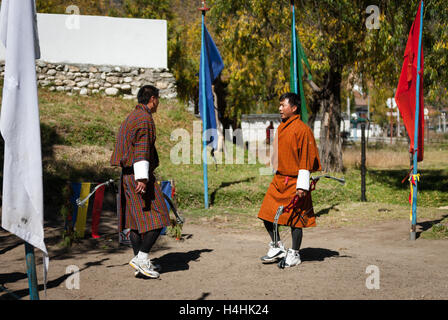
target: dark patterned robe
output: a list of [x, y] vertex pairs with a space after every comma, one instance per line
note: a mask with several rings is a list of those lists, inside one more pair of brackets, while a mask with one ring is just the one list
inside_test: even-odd
[[150, 111], [145, 105], [137, 105], [135, 108], [122, 123], [118, 132], [114, 150], [110, 162], [112, 166], [118, 166], [125, 168], [124, 172], [131, 171], [134, 163], [143, 160], [149, 161], [149, 179], [145, 194], [139, 194], [135, 192], [137, 184], [133, 173], [127, 174], [122, 174], [120, 181], [118, 202], [119, 230], [122, 231], [126, 228], [137, 230], [141, 233], [156, 229], [162, 228], [170, 224], [169, 213], [160, 186], [157, 182], [153, 172], [159, 166], [159, 161], [155, 145], [156, 137], [156, 128]]

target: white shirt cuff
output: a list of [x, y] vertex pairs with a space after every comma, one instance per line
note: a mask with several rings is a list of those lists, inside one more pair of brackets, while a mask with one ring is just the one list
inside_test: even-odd
[[308, 191], [309, 191], [310, 181], [309, 183], [310, 177], [310, 171], [306, 170], [299, 170], [296, 189], [302, 189]]
[[142, 179], [148, 179], [149, 177], [149, 162], [145, 160], [141, 160], [143, 161], [139, 161], [133, 164], [134, 172], [135, 179], [136, 181]]

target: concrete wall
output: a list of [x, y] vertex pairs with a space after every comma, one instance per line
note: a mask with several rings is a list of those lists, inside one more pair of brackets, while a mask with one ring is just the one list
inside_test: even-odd
[[279, 115], [267, 115], [263, 116], [261, 115], [257, 117], [257, 115], [251, 115], [244, 117], [241, 121], [241, 127], [243, 138], [244, 142], [266, 141], [266, 130], [271, 120], [273, 122], [274, 130], [271, 136], [272, 140], [275, 132], [281, 121]]
[[[37, 19], [41, 53], [41, 60], [52, 63], [77, 64], [105, 65], [167, 69], [167, 25], [166, 20], [137, 19], [74, 15], [46, 14], [37, 14]], [[4, 47], [0, 44], [0, 60], [4, 60]]]

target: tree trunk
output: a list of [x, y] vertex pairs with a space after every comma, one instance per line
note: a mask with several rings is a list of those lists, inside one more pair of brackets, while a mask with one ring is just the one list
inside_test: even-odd
[[317, 116], [319, 114], [321, 105], [321, 99], [322, 101], [321, 94], [322, 90], [318, 89], [320, 90], [313, 90], [312, 101], [310, 105], [310, 108], [311, 112], [308, 119], [308, 125], [313, 131], [314, 133], [314, 127]]
[[319, 148], [320, 158], [322, 166], [322, 170], [326, 172], [340, 172], [343, 170], [342, 151], [342, 140], [340, 134], [341, 112], [341, 106], [340, 93], [341, 89], [342, 73], [340, 69], [336, 67], [337, 68], [331, 68], [325, 76], [324, 85], [322, 88], [321, 97], [321, 106], [322, 116], [320, 134], [320, 141]]

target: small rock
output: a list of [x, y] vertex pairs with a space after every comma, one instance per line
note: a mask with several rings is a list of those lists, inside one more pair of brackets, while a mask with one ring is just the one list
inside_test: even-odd
[[128, 84], [123, 84], [120, 89], [124, 92], [130, 92], [131, 90], [131, 86]]
[[115, 84], [119, 82], [118, 77], [112, 76], [108, 76], [110, 77], [106, 77], [106, 81], [112, 84]]
[[160, 76], [162, 78], [171, 78], [174, 76], [172, 74], [168, 73], [161, 73]]
[[82, 88], [79, 93], [81, 95], [87, 95], [88, 93], [88, 89], [84, 88]]
[[125, 94], [123, 97], [123, 99], [127, 100], [131, 100], [135, 98], [135, 97], [136, 96], [132, 95]]
[[106, 95], [111, 96], [115, 96], [119, 93], [119, 89], [115, 88], [107, 88], [105, 91]]
[[46, 63], [45, 62], [41, 60], [37, 60], [36, 62], [37, 66], [41, 67], [42, 68], [46, 67]]
[[81, 81], [77, 83], [77, 87], [81, 88], [86, 87], [89, 83], [89, 81]]
[[52, 76], [56, 75], [57, 71], [54, 69], [50, 69], [45, 73], [48, 75]]
[[63, 83], [64, 85], [72, 87], [76, 85], [76, 82], [72, 80], [67, 79], [63, 81]]
[[68, 66], [68, 71], [71, 72], [76, 73], [80, 71], [80, 68], [79, 68], [75, 66]]
[[112, 68], [108, 66], [100, 66], [99, 69], [100, 72], [111, 72], [112, 70]]
[[160, 90], [166, 89], [168, 86], [168, 84], [166, 82], [160, 81], [156, 83], [156, 87]]

